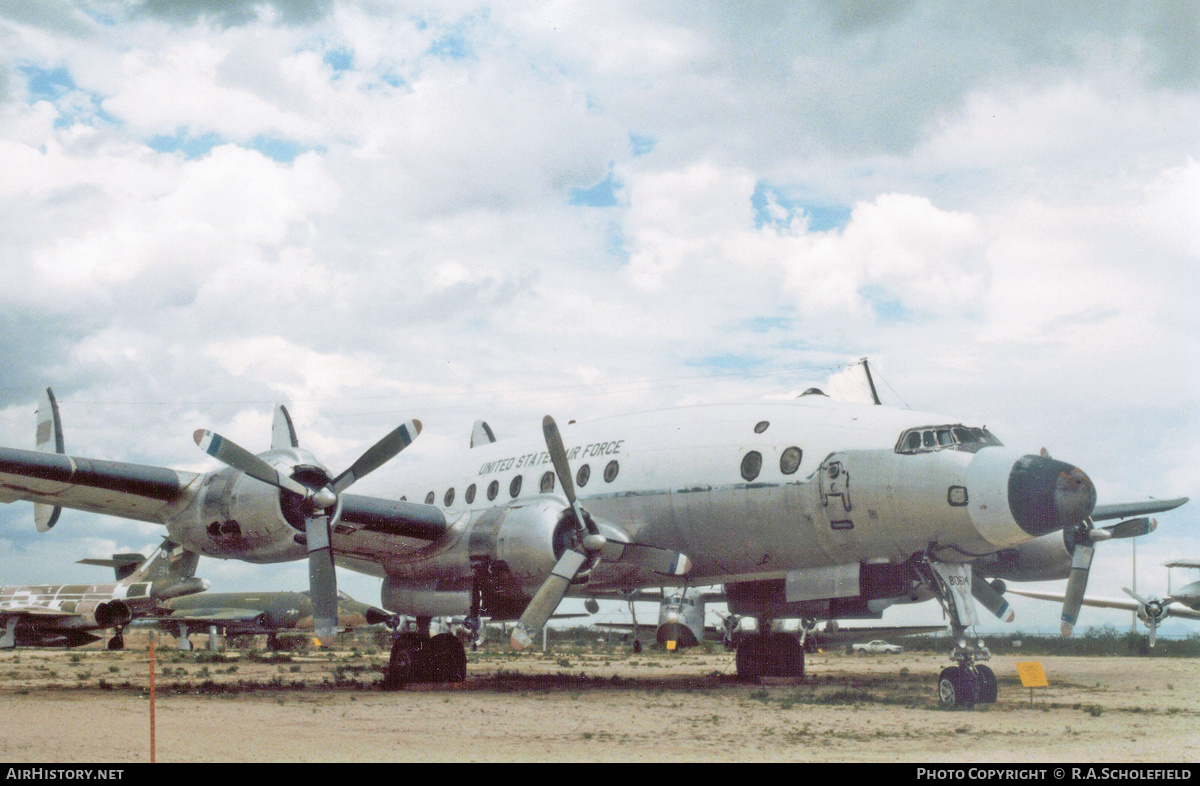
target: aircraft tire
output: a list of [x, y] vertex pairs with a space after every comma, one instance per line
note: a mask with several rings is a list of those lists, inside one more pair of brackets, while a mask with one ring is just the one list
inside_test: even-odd
[[976, 665], [975, 670], [976, 684], [976, 702], [983, 704], [995, 703], [998, 695], [997, 679], [994, 671], [985, 665]]
[[125, 646], [123, 636], [119, 632], [110, 639], [107, 645], [108, 650], [113, 651], [118, 651], [123, 650]]
[[432, 637], [424, 649], [423, 654], [432, 681], [441, 682], [463, 682], [466, 677], [466, 655], [461, 643], [453, 634], [443, 633]]
[[940, 674], [938, 684], [938, 691], [940, 703], [947, 707], [960, 706], [969, 707], [973, 706], [976, 700], [976, 681], [973, 675], [965, 669], [959, 666], [954, 666], [944, 669]]
[[400, 689], [413, 680], [418, 650], [406, 636], [399, 636], [393, 643], [383, 688], [389, 691]]
[[765, 674], [764, 668], [766, 664], [769, 649], [766, 645], [766, 637], [759, 634], [753, 634], [742, 638], [736, 651], [735, 660], [737, 671], [737, 680], [745, 682], [755, 682]]
[[767, 645], [769, 664], [768, 669], [764, 672], [766, 676], [791, 677], [798, 677], [803, 678], [805, 665], [805, 653], [795, 636], [785, 633], [775, 633], [768, 638]]

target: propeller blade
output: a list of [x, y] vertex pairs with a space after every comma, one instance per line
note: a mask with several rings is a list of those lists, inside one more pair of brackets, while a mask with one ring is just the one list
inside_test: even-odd
[[1071, 571], [1068, 579], [1061, 618], [1061, 632], [1064, 637], [1071, 636], [1079, 614], [1087, 584], [1091, 564], [1094, 554], [1094, 546], [1080, 543], [1075, 545], [1072, 557]]
[[313, 610], [315, 634], [322, 645], [329, 646], [337, 635], [338, 603], [335, 566], [330, 539], [330, 518], [327, 514], [307, 517], [305, 523], [309, 568], [309, 587]]
[[1104, 529], [1111, 531], [1113, 539], [1118, 539], [1141, 536], [1148, 534], [1156, 529], [1157, 523], [1155, 519], [1147, 517], [1141, 517], [1120, 522]]
[[1129, 588], [1127, 587], [1122, 587], [1123, 591], [1132, 598], [1140, 603], [1144, 606], [1150, 606], [1150, 601], [1144, 598]]
[[548, 451], [561, 488], [571, 506], [580, 527], [585, 527], [590, 534], [594, 535], [598, 534], [598, 529], [594, 522], [590, 523], [586, 520], [576, 498], [571, 471], [560, 432], [552, 416], [546, 415], [543, 420], [543, 432]]
[[358, 480], [382, 466], [410, 444], [420, 432], [422, 427], [420, 421], [412, 420], [399, 426], [370, 448], [346, 470], [334, 479], [330, 485], [335, 494], [339, 494]]
[[228, 466], [265, 483], [296, 494], [302, 497], [308, 497], [312, 494], [309, 489], [287, 476], [281, 474], [263, 460], [233, 442], [205, 429], [199, 429], [194, 432], [194, 441], [205, 452]]
[[567, 549], [562, 555], [525, 610], [514, 629], [510, 643], [515, 650], [522, 650], [529, 646], [559, 605], [566, 593], [572, 581], [588, 560], [586, 556], [572, 549]]
[[636, 543], [627, 543], [610, 540], [606, 540], [600, 552], [601, 559], [608, 562], [632, 564], [666, 576], [683, 576], [690, 572], [692, 565], [690, 558], [680, 552]]
[[1149, 647], [1154, 648], [1156, 641], [1156, 630], [1158, 621], [1156, 617], [1151, 617], [1148, 621], [1148, 643]]
[[972, 571], [972, 595], [986, 608], [998, 618], [1005, 622], [1013, 622], [1015, 618], [1015, 613], [1001, 593], [977, 574]]

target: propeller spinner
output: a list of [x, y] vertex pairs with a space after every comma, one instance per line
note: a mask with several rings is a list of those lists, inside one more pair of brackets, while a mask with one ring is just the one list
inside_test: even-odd
[[366, 451], [347, 469], [331, 480], [313, 489], [280, 472], [256, 455], [213, 432], [201, 429], [194, 432], [194, 439], [199, 447], [217, 460], [258, 480], [300, 497], [309, 566], [310, 596], [313, 604], [315, 633], [322, 645], [330, 643], [337, 632], [337, 598], [336, 573], [331, 544], [331, 528], [338, 512], [340, 495], [355, 482], [386, 463], [412, 442], [421, 430], [420, 421], [413, 420], [399, 426]]

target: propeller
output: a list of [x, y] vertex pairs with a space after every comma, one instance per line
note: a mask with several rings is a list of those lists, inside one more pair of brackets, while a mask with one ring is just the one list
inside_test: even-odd
[[1157, 524], [1154, 519], [1144, 517], [1132, 519], [1107, 527], [1095, 527], [1089, 516], [1075, 526], [1064, 529], [1064, 534], [1072, 559], [1063, 604], [1061, 620], [1061, 632], [1064, 637], [1071, 636], [1081, 608], [1097, 543], [1113, 539], [1121, 539], [1140, 536], [1154, 530]]
[[1123, 591], [1141, 605], [1138, 611], [1138, 615], [1146, 625], [1148, 629], [1149, 646], [1154, 647], [1156, 640], [1156, 631], [1158, 624], [1168, 616], [1167, 603], [1157, 598], [1147, 600], [1128, 588], [1122, 587]]
[[546, 415], [543, 420], [543, 435], [559, 485], [571, 509], [575, 525], [574, 544], [564, 551], [528, 605], [514, 629], [510, 642], [514, 649], [521, 650], [529, 646], [562, 601], [574, 580], [586, 567], [590, 568], [602, 560], [635, 564], [665, 575], [680, 576], [690, 571], [691, 561], [682, 553], [640, 544], [611, 541], [601, 534], [598, 525], [586, 516], [576, 497], [571, 470], [560, 432], [552, 416]]
[[262, 459], [229, 440], [211, 431], [200, 429], [194, 432], [194, 440], [203, 451], [230, 467], [258, 480], [300, 497], [309, 567], [310, 596], [313, 604], [315, 633], [321, 644], [329, 644], [336, 634], [338, 610], [335, 564], [331, 547], [331, 527], [339, 512], [340, 495], [354, 483], [387, 462], [412, 442], [421, 430], [420, 421], [413, 420], [399, 426], [366, 451], [347, 469], [331, 480], [318, 481], [320, 487], [312, 488], [278, 471]]

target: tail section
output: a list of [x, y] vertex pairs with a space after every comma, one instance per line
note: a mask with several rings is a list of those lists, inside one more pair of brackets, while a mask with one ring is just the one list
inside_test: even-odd
[[193, 578], [198, 564], [199, 555], [179, 545], [168, 539], [164, 539], [160, 545], [129, 577], [129, 583], [140, 582], [164, 582], [168, 583]]
[[[58, 406], [51, 388], [47, 387], [41, 396], [36, 414], [36, 430], [35, 435], [36, 451], [64, 454], [65, 450]], [[35, 522], [38, 532], [46, 532], [56, 524], [61, 513], [61, 507], [42, 503], [34, 503]]]

